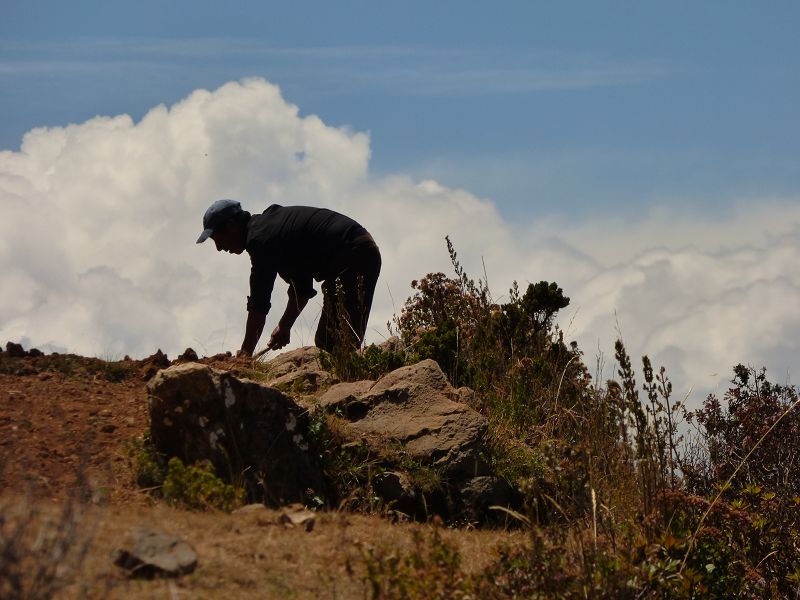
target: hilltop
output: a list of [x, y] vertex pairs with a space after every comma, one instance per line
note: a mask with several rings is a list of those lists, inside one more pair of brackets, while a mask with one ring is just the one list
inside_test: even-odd
[[[399, 337], [382, 346], [329, 354], [305, 347], [264, 360], [239, 361], [227, 355], [200, 358], [190, 349], [172, 361], [159, 352], [143, 360], [112, 361], [28, 351], [10, 344], [0, 355], [1, 514], [0, 581], [11, 582], [0, 593], [13, 598], [13, 585], [28, 591], [31, 573], [82, 596], [150, 597], [161, 589], [194, 597], [549, 598], [600, 598], [795, 597], [800, 584], [798, 394], [794, 387], [770, 383], [764, 370], [735, 365], [730, 388], [691, 413], [674, 396], [667, 372], [643, 357], [640, 377], [621, 339], [615, 344], [616, 380], [593, 382], [576, 343], [566, 343], [553, 317], [570, 302], [556, 283], [540, 282], [521, 290], [514, 284], [504, 305], [493, 303], [485, 283], [467, 278], [450, 247], [456, 279], [435, 272], [411, 284], [416, 291], [394, 322]], [[176, 580], [132, 581], [108, 557], [115, 548], [128, 549], [144, 525], [173, 536], [188, 565]], [[72, 563], [85, 547], [84, 569]]]
[[[385, 516], [333, 509], [318, 510], [312, 531], [281, 523], [285, 510], [274, 508], [232, 514], [216, 511], [193, 511], [170, 506], [137, 485], [129, 445], [149, 432], [146, 382], [155, 374], [154, 367], [172, 364], [160, 352], [145, 360], [106, 361], [73, 355], [41, 355], [35, 351], [18, 357], [8, 352], [0, 353], [0, 436], [3, 458], [0, 465], [0, 506], [6, 519], [21, 507], [38, 519], [63, 517], [66, 504], [73, 503], [70, 516], [79, 526], [70, 536], [76, 547], [87, 541], [90, 549], [80, 572], [70, 573], [72, 585], [89, 584], [101, 598], [109, 585], [111, 597], [146, 598], [177, 591], [192, 597], [362, 597], [368, 593], [363, 553], [413, 551], [417, 535], [427, 539], [437, 531], [463, 555], [464, 566], [473, 571], [486, 567], [496, 558], [489, 549], [504, 543], [521, 543], [525, 536], [517, 530], [444, 530], [432, 524], [393, 521]], [[120, 569], [112, 567], [108, 556], [134, 532], [141, 527], [153, 527], [181, 537], [194, 547], [199, 557], [197, 571], [176, 581], [128, 581]], [[239, 374], [253, 367], [221, 355], [197, 359], [197, 363]], [[171, 362], [184, 365], [186, 357]]]

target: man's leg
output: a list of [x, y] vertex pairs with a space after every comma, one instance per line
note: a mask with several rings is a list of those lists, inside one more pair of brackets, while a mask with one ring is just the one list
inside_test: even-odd
[[317, 330], [315, 336], [315, 345], [319, 348], [328, 352], [332, 352], [335, 340], [336, 318], [336, 286], [335, 281], [324, 281], [321, 286], [323, 298], [323, 305], [318, 324]]
[[346, 270], [343, 278], [346, 307], [349, 320], [349, 326], [357, 349], [363, 341], [367, 326], [381, 265], [381, 258], [377, 246], [373, 246], [359, 249], [352, 268]]
[[331, 353], [337, 345], [349, 351], [359, 348], [363, 340], [381, 266], [381, 255], [373, 241], [354, 250], [350, 265], [340, 273], [336, 280], [327, 280], [322, 284], [323, 298], [323, 308], [315, 338], [315, 345]]

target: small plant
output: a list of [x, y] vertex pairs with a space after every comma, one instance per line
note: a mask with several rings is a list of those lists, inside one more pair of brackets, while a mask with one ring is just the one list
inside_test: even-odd
[[329, 500], [341, 507], [372, 512], [381, 506], [381, 500], [374, 489], [374, 478], [384, 471], [380, 458], [371, 450], [367, 444], [349, 440], [346, 435], [340, 417], [318, 411], [313, 414], [309, 424], [309, 439], [319, 456], [323, 467], [324, 474], [332, 496]]
[[103, 361], [98, 368], [104, 379], [113, 383], [118, 383], [125, 380], [134, 374], [136, 371], [132, 364], [125, 361]]
[[166, 457], [158, 452], [155, 448], [148, 432], [143, 437], [139, 437], [128, 440], [125, 445], [125, 451], [137, 485], [141, 488], [150, 489], [159, 488], [163, 484], [167, 469]]
[[162, 493], [165, 500], [169, 503], [200, 510], [215, 509], [225, 511], [230, 511], [242, 505], [245, 498], [245, 492], [243, 488], [224, 483], [216, 474], [212, 465], [206, 460], [187, 467], [177, 457], [173, 457], [168, 462], [166, 475], [163, 482]]
[[227, 484], [217, 476], [212, 465], [206, 460], [186, 467], [177, 456], [170, 459], [155, 450], [148, 433], [144, 437], [131, 440], [126, 444], [126, 451], [137, 485], [141, 488], [159, 494], [169, 503], [199, 510], [215, 509], [229, 512], [244, 503], [246, 491], [241, 487]]
[[330, 353], [322, 351], [319, 360], [322, 368], [333, 373], [343, 381], [376, 380], [387, 373], [403, 366], [408, 362], [404, 353], [387, 349], [383, 349], [376, 345], [372, 344], [360, 350], [341, 351]]

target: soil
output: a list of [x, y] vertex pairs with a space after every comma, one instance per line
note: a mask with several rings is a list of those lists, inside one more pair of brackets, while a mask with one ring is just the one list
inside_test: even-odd
[[[245, 514], [201, 513], [170, 508], [148, 491], [136, 488], [125, 447], [148, 430], [146, 380], [165, 358], [111, 362], [69, 355], [11, 357], [8, 352], [0, 352], [0, 528], [11, 506], [46, 517], [60, 512], [78, 494], [86, 503], [79, 532], [91, 537], [89, 552], [73, 583], [86, 583], [86, 589], [72, 588], [76, 597], [163, 598], [339, 598], [368, 597], [369, 588], [364, 579], [364, 553], [366, 548], [381, 548], [393, 552], [412, 547], [415, 531], [429, 532], [431, 525], [392, 523], [385, 518], [332, 511], [320, 513], [312, 531], [278, 525], [280, 511], [265, 509]], [[196, 549], [199, 559], [197, 571], [178, 580], [130, 581], [108, 558], [136, 528], [152, 527], [182, 537]], [[502, 543], [522, 543], [523, 533], [502, 531], [446, 530], [442, 534], [460, 550], [466, 570], [479, 569], [496, 559], [495, 548]], [[201, 361], [235, 371], [238, 363], [223, 354]]]

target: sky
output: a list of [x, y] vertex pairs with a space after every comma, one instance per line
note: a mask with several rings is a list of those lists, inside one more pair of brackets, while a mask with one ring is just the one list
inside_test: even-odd
[[[275, 203], [326, 206], [354, 217], [373, 233], [385, 258], [367, 340], [379, 342], [389, 334], [386, 325], [412, 291], [409, 282], [433, 271], [451, 272], [443, 237], [450, 236], [468, 273], [486, 277], [498, 302], [514, 282], [556, 281], [572, 301], [559, 320], [567, 338], [577, 340], [597, 378], [613, 376], [613, 342], [621, 335], [633, 357], [648, 354], [696, 405], [708, 392], [725, 388], [736, 363], [767, 367], [774, 381], [797, 379], [800, 338], [800, 118], [800, 5], [793, 2], [608, 3], [580, 2], [217, 2], [203, 1], [0, 1], [0, 340], [110, 358], [146, 356], [159, 348], [174, 356], [188, 346], [207, 354], [239, 348], [244, 327], [247, 259], [218, 256], [211, 245], [195, 246], [204, 210], [215, 198], [234, 197], [253, 212]], [[311, 344], [318, 307], [309, 306], [293, 331], [293, 344]]]

